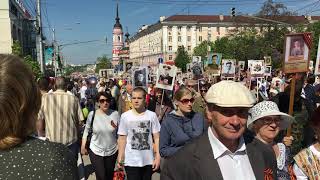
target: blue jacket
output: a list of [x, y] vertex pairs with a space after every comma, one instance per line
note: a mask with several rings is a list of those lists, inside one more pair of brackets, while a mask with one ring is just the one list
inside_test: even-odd
[[174, 112], [167, 115], [163, 121], [161, 125], [160, 138], [160, 153], [161, 157], [169, 157], [179, 150], [182, 147], [193, 139], [201, 135], [206, 131], [208, 127], [207, 123], [202, 114], [198, 113], [192, 112], [190, 117], [177, 116]]

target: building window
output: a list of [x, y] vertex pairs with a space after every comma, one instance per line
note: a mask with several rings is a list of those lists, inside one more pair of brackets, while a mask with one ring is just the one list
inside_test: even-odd
[[170, 35], [171, 35], [171, 32], [167, 33]]
[[171, 42], [172, 42], [172, 36], [169, 36], [169, 37], [168, 41]]
[[202, 36], [199, 36], [199, 41], [202, 42]]
[[181, 36], [178, 36], [178, 42], [181, 42]]
[[181, 26], [178, 26], [178, 31], [181, 31]]
[[191, 28], [189, 27], [191, 26], [187, 26], [187, 31], [189, 32]]
[[188, 42], [192, 41], [191, 40], [191, 36], [188, 36], [187, 39]]
[[189, 46], [187, 47], [188, 51], [191, 51], [191, 46]]
[[172, 60], [172, 55], [169, 55], [169, 60]]
[[199, 32], [202, 32], [202, 27], [200, 27], [198, 28]]
[[169, 46], [169, 51], [172, 51], [172, 46]]
[[217, 32], [220, 36], [220, 27], [217, 27]]

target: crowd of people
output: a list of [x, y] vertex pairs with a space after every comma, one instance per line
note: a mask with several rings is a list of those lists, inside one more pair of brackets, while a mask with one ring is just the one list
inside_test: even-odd
[[[80, 179], [77, 162], [84, 155], [89, 155], [97, 180], [113, 180], [115, 169], [124, 170], [127, 180], [150, 180], [154, 172], [159, 172], [162, 180], [194, 180], [198, 179], [251, 180], [274, 179], [285, 180], [320, 179], [320, 108], [318, 108], [320, 87], [317, 77], [311, 74], [299, 73], [292, 75], [285, 75], [280, 70], [273, 73], [271, 77], [259, 78], [250, 77], [244, 70], [236, 80], [224, 80], [219, 77], [209, 78], [176, 80], [173, 91], [158, 88], [150, 81], [147, 87], [133, 87], [129, 79], [118, 77], [110, 79], [93, 77], [73, 79], [64, 77], [35, 79], [31, 71], [19, 57], [8, 55], [0, 55], [0, 160], [0, 179]], [[294, 140], [290, 133], [284, 132], [295, 123], [299, 123], [294, 117], [288, 114], [292, 77], [296, 80], [295, 89], [294, 112], [306, 110], [307, 132], [300, 132], [304, 139], [300, 152], [293, 154], [291, 150]]]

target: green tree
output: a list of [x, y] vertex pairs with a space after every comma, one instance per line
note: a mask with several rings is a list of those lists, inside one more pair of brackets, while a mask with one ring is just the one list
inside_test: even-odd
[[43, 76], [43, 74], [41, 72], [40, 66], [38, 62], [31, 57], [31, 55], [27, 55], [23, 57], [22, 48], [19, 41], [17, 40], [16, 39], [13, 43], [12, 48], [12, 54], [20, 57], [24, 59], [24, 61], [26, 64], [32, 71], [36, 79], [37, 79]]
[[211, 50], [211, 51], [215, 52], [214, 49], [213, 51], [214, 43], [210, 41], [208, 42], [209, 41], [204, 41], [202, 42], [197, 46], [194, 48], [193, 53], [194, 56], [201, 56], [203, 60], [207, 55], [208, 53], [208, 46], [210, 46]]
[[12, 46], [12, 54], [17, 56], [22, 57], [22, 48], [20, 42], [18, 40], [14, 40]]
[[296, 13], [291, 12], [287, 10], [287, 8], [284, 4], [276, 2], [275, 2], [272, 0], [268, 0], [266, 1], [265, 1], [260, 10], [258, 13], [259, 16], [285, 16], [296, 15]]
[[185, 50], [184, 46], [180, 46], [182, 47], [179, 47], [177, 51], [177, 55], [174, 61], [176, 66], [179, 68], [181, 68], [182, 72], [186, 72], [186, 66], [191, 60], [190, 56], [189, 56], [187, 51]]
[[112, 67], [112, 65], [111, 58], [109, 58], [105, 55], [102, 56], [97, 58], [96, 67], [95, 72], [98, 73], [99, 73], [99, 70], [102, 69], [111, 69]]
[[29, 55], [25, 56], [24, 59], [26, 61], [24, 61], [27, 65], [28, 66], [30, 67], [33, 73], [36, 78], [37, 79], [43, 76], [43, 74], [41, 72], [40, 66], [38, 62], [35, 60]]

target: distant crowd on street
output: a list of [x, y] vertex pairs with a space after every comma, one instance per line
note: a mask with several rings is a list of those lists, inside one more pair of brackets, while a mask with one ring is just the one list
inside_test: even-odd
[[[115, 176], [129, 180], [150, 180], [154, 172], [160, 173], [161, 180], [285, 180], [320, 180], [320, 78], [310, 73], [284, 74], [280, 69], [273, 72], [270, 76], [262, 78], [251, 77], [246, 71], [239, 72], [239, 77], [231, 80], [224, 79], [219, 76], [211, 77], [203, 74], [201, 78], [189, 78], [175, 79], [172, 90], [158, 88], [154, 79], [145, 86], [134, 86], [130, 78], [118, 75], [112, 78], [96, 77], [80, 77], [76, 78], [62, 77], [36, 79], [31, 71], [19, 57], [8, 55], [0, 55], [0, 179], [82, 179], [83, 162], [82, 156], [89, 155], [97, 180], [113, 180]], [[295, 79], [293, 113], [289, 116], [291, 83]], [[301, 138], [298, 149], [292, 148], [298, 144], [297, 138]], [[301, 125], [300, 132], [293, 131]], [[299, 137], [294, 136], [298, 133]]]

